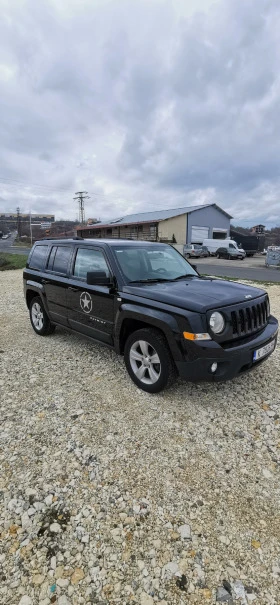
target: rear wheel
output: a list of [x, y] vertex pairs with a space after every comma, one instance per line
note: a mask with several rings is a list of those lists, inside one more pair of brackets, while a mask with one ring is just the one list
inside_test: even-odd
[[160, 331], [152, 328], [143, 328], [132, 333], [128, 338], [125, 344], [124, 354], [124, 358], [127, 370], [134, 383], [141, 389], [150, 393], [157, 393], [170, 386], [175, 381], [177, 374], [176, 369], [164, 336]]
[[190, 258], [190, 254], [188, 253], [186, 254], [186, 258], [190, 259], [188, 258]]
[[55, 326], [51, 323], [46, 313], [44, 308], [40, 297], [34, 297], [31, 302], [29, 309], [31, 325], [36, 333], [42, 336], [50, 335], [55, 330]]

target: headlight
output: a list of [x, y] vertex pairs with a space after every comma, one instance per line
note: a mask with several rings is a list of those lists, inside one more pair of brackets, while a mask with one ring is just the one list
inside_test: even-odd
[[218, 312], [214, 312], [210, 317], [210, 322], [209, 320], [211, 330], [216, 334], [220, 334], [224, 330], [225, 326], [225, 322], [224, 318], [222, 314]]

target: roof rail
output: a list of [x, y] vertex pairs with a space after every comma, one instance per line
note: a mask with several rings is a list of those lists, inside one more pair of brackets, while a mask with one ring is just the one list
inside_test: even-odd
[[52, 237], [46, 237], [36, 241], [44, 241], [49, 240], [53, 241], [62, 240], [84, 240], [84, 238], [79, 236], [70, 237], [64, 236], [57, 236]]

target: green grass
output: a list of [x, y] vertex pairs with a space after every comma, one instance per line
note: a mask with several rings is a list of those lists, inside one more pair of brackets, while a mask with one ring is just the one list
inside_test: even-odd
[[20, 241], [16, 239], [13, 243], [13, 247], [16, 247], [25, 248], [25, 247], [30, 249], [31, 248], [31, 244], [30, 240], [28, 241]]
[[1, 253], [0, 254], [0, 271], [18, 269], [23, 269], [26, 265], [28, 255], [19, 254]]

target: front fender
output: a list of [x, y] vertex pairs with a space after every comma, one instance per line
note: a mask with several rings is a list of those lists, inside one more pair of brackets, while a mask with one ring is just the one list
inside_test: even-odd
[[160, 329], [164, 334], [167, 340], [174, 359], [179, 361], [183, 359], [183, 356], [180, 344], [181, 336], [181, 331], [175, 318], [166, 312], [151, 308], [143, 308], [143, 306], [126, 303], [119, 307], [116, 315], [115, 326], [115, 347], [118, 353], [121, 349], [121, 345], [120, 338], [124, 321], [127, 319], [143, 322], [150, 326]]

